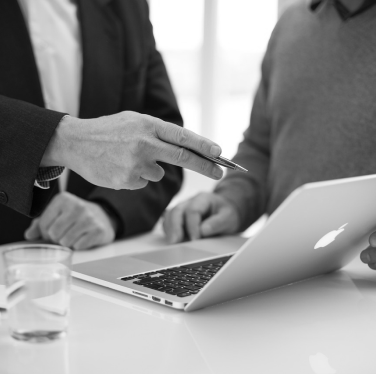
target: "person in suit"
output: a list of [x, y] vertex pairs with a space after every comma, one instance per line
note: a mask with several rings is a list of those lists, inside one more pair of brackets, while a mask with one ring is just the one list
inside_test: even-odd
[[[39, 1], [5, 0], [0, 3], [0, 244], [23, 240], [25, 231], [28, 239], [41, 238], [77, 249], [88, 248], [109, 243], [115, 239], [150, 230], [181, 185], [182, 173], [180, 166], [189, 168], [216, 179], [220, 179], [222, 172], [220, 168], [185, 149], [190, 148], [205, 154], [220, 155], [220, 147], [214, 143], [182, 128], [182, 119], [160, 54], [156, 49], [146, 0], [43, 0]], [[71, 169], [65, 193], [60, 190], [56, 179], [63, 171], [64, 167]]]
[[[177, 205], [165, 215], [164, 226], [168, 240], [172, 243], [217, 235], [232, 234], [245, 230], [261, 216], [273, 213], [291, 192], [305, 183], [371, 174], [376, 173], [376, 149], [374, 143], [376, 136], [375, 107], [376, 87], [375, 50], [376, 34], [376, 0], [313, 0], [308, 4], [302, 3], [292, 6], [281, 17], [272, 33], [262, 65], [262, 76], [254, 101], [249, 126], [233, 160], [248, 169], [248, 173], [240, 173], [230, 170], [211, 192], [201, 193]], [[376, 270], [376, 232], [370, 236], [370, 247], [361, 253], [361, 260]]]

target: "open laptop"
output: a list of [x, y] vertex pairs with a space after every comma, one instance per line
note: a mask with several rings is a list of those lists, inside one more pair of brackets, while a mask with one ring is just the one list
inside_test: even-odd
[[171, 246], [140, 255], [120, 256], [73, 265], [72, 276], [88, 281], [157, 303], [174, 308], [191, 311], [279, 287], [334, 271], [349, 263], [360, 251], [368, 246], [368, 236], [376, 227], [376, 175], [366, 176], [306, 184], [295, 190], [278, 208], [270, 217], [261, 231], [242, 244], [242, 238], [219, 238], [202, 240]]

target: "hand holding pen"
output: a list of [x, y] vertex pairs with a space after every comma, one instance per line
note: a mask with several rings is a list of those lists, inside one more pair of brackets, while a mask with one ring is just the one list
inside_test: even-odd
[[215, 163], [221, 166], [234, 170], [240, 171], [244, 173], [248, 172], [248, 170], [230, 160], [226, 158], [221, 156], [215, 157], [211, 157], [203, 155], [197, 152], [190, 149], [189, 150], [189, 151], [199, 156]]

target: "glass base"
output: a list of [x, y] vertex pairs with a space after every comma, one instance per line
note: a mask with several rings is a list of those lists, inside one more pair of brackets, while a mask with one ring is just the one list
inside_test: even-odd
[[12, 331], [11, 334], [12, 337], [17, 340], [30, 342], [33, 343], [40, 343], [53, 341], [65, 337], [66, 333], [66, 331], [38, 331], [26, 332]]

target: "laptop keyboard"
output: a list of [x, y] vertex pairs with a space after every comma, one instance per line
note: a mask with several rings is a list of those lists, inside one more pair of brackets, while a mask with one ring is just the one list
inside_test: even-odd
[[152, 272], [144, 273], [121, 278], [124, 281], [134, 280], [133, 283], [137, 285], [180, 297], [187, 297], [198, 293], [232, 256], [225, 256], [227, 257], [218, 258], [214, 260], [208, 260], [179, 267], [168, 268]]

